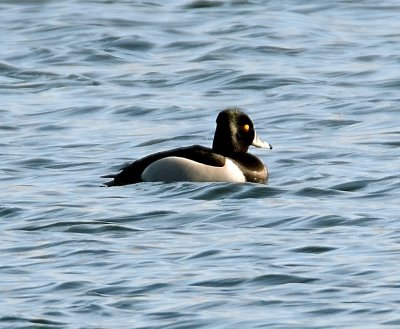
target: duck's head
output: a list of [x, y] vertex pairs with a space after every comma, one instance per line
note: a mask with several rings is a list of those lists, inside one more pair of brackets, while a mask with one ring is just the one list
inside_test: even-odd
[[259, 139], [255, 131], [254, 125], [249, 116], [237, 108], [229, 108], [220, 112], [216, 120], [217, 124], [212, 147], [214, 151], [221, 154], [240, 153], [246, 153], [251, 145], [256, 147], [273, 149], [271, 145]]

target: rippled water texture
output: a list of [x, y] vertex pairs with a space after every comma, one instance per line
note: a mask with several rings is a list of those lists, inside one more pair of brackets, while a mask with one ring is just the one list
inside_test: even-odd
[[[51, 1], [1, 1], [0, 6], [0, 151], [1, 170], [0, 209], [2, 238], [0, 244], [0, 326], [4, 328], [290, 328], [396, 328], [400, 326], [400, 220], [399, 216], [400, 76], [400, 6], [398, 1], [250, 1]], [[271, 176], [268, 185], [211, 183], [146, 183], [116, 188], [104, 188], [100, 176], [117, 171], [122, 164], [156, 151], [192, 144], [211, 145], [217, 112], [230, 105], [244, 108], [254, 120], [259, 135], [275, 146], [272, 151], [250, 150], [268, 164]]]

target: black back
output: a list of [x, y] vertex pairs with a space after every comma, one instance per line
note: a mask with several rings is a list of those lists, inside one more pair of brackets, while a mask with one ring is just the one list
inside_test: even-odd
[[108, 186], [117, 186], [137, 183], [142, 181], [141, 176], [146, 167], [152, 163], [163, 158], [175, 156], [176, 157], [181, 157], [212, 166], [217, 166], [222, 167], [225, 163], [225, 157], [215, 153], [209, 148], [197, 145], [194, 146], [186, 147], [156, 153], [135, 161], [127, 166], [119, 173], [115, 175], [104, 176], [105, 178], [113, 178], [113, 180], [104, 184]]

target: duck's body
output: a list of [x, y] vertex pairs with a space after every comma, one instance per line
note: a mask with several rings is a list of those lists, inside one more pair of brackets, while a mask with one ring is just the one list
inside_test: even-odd
[[228, 109], [219, 113], [217, 120], [217, 125], [212, 148], [203, 147], [198, 145], [179, 148], [150, 155], [136, 161], [127, 166], [119, 173], [115, 175], [106, 176], [114, 179], [105, 185], [112, 186], [132, 184], [144, 181], [155, 181], [172, 182], [176, 181], [209, 182], [242, 182], [265, 183], [268, 179], [268, 170], [261, 160], [251, 154], [247, 153], [249, 146], [253, 145], [257, 147], [272, 148], [269, 144], [261, 141], [256, 135], [253, 124], [249, 117], [238, 109]]

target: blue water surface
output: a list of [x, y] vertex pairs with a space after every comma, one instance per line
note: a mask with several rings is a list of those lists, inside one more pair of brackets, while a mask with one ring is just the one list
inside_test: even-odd
[[[398, 1], [276, 1], [241, 0], [221, 1], [101, 1], [12, 0], [0, 2], [0, 163], [0, 231], [0, 328], [243, 328], [372, 329], [400, 327], [400, 159], [400, 26]], [[267, 185], [219, 183], [147, 183], [111, 188], [102, 187], [102, 175], [115, 173], [125, 163], [160, 150], [195, 144], [211, 146], [217, 112], [229, 106], [241, 106], [254, 120], [258, 135], [275, 146], [273, 150], [250, 149], [269, 166], [270, 179]]]

